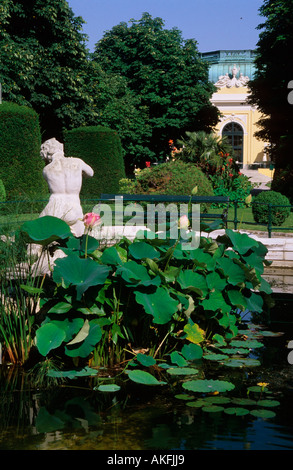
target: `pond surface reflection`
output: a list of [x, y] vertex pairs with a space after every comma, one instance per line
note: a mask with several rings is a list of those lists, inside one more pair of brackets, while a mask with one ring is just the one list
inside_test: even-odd
[[246, 370], [219, 369], [221, 380], [230, 380], [237, 384], [235, 395], [240, 393], [243, 388], [261, 381], [269, 383], [272, 397], [280, 402], [280, 406], [275, 410], [276, 416], [270, 419], [253, 417], [250, 413], [244, 416], [229, 415], [222, 411], [213, 413], [190, 407], [183, 401], [159, 387], [145, 387], [136, 383], [129, 389], [107, 394], [95, 391], [85, 382], [72, 381], [66, 386], [44, 391], [31, 390], [27, 384], [25, 374], [4, 366], [0, 366], [0, 450], [7, 450], [185, 450], [293, 450], [293, 366], [288, 363], [288, 340], [293, 339], [293, 333], [274, 338], [265, 338], [263, 351], [257, 351], [257, 355], [261, 357], [262, 366]]

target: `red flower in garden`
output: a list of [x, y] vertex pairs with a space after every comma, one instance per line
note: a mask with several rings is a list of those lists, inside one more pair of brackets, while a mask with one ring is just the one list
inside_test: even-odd
[[151, 166], [151, 162], [150, 161], [146, 161], [146, 163], [145, 161], [146, 167], [150, 167]]
[[233, 173], [229, 173], [229, 177], [233, 177]]

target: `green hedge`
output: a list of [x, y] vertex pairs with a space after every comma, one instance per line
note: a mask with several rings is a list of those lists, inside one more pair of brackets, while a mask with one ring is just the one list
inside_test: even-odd
[[88, 179], [84, 179], [81, 194], [82, 197], [87, 197], [98, 198], [101, 193], [119, 193], [119, 183], [120, 179], [125, 177], [125, 171], [122, 153], [122, 148], [120, 139], [116, 131], [102, 126], [87, 126], [69, 130], [64, 132], [64, 151], [66, 156], [80, 158], [93, 168], [94, 172], [94, 176]]
[[6, 192], [4, 184], [2, 180], [0, 178], [0, 202], [5, 202], [6, 198]]
[[36, 112], [31, 108], [24, 106], [20, 106], [14, 103], [5, 102], [0, 105], [0, 177], [4, 184], [7, 199], [20, 199], [24, 197], [32, 197], [36, 198], [48, 193], [47, 185], [43, 177], [42, 172], [44, 164], [40, 156], [41, 136], [39, 124], [39, 118]]

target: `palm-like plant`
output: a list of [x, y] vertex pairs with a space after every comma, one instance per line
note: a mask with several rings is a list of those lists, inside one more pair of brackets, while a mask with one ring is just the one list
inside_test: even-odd
[[186, 132], [187, 138], [179, 141], [179, 143], [183, 149], [179, 154], [179, 158], [186, 162], [190, 162], [194, 163], [204, 171], [206, 171], [210, 174], [214, 174], [223, 163], [223, 157], [231, 157], [232, 153], [232, 149], [228, 142], [226, 137], [222, 138], [211, 133], [207, 133], [203, 131], [196, 132]]

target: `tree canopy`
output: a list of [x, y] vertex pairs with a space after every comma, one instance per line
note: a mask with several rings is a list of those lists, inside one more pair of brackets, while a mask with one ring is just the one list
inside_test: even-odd
[[144, 13], [140, 20], [130, 20], [130, 25], [124, 22], [112, 27], [97, 44], [93, 56], [93, 60], [100, 65], [104, 71], [119, 74], [127, 79], [128, 87], [142, 99], [138, 107], [146, 111], [145, 133], [144, 148], [154, 161], [168, 152], [168, 140], [180, 138], [187, 131], [205, 130], [209, 132], [218, 120], [218, 111], [210, 104], [210, 98], [214, 88], [208, 79], [208, 66], [201, 60], [195, 39], [183, 40], [181, 32], [176, 28], [170, 30], [164, 29], [164, 21], [160, 18], [152, 18], [149, 13]]
[[264, 115], [259, 122], [259, 128], [257, 135], [263, 140], [271, 143], [271, 156], [276, 166], [276, 178], [279, 174], [279, 170], [293, 170], [292, 157], [293, 131], [292, 127], [293, 117], [293, 106], [288, 103], [288, 84], [293, 78], [293, 65], [290, 55], [293, 45], [293, 0], [265, 0], [259, 11], [261, 16], [265, 18], [264, 22], [258, 26], [260, 33], [256, 51], [256, 71], [254, 79], [250, 83], [251, 94], [250, 102], [256, 105]]
[[86, 86], [88, 71], [87, 51], [85, 43], [86, 37], [82, 32], [83, 21], [81, 17], [75, 17], [66, 0], [2, 0], [0, 12], [0, 52], [1, 62], [0, 79], [2, 84], [4, 100], [26, 105], [33, 107], [40, 117], [40, 122], [44, 137], [60, 137], [63, 128], [76, 127], [83, 124], [88, 118], [92, 112], [92, 98], [89, 94]]
[[162, 18], [153, 18], [145, 12], [140, 20], [130, 20], [130, 26], [123, 22], [107, 32], [97, 44], [94, 54], [90, 54], [86, 46], [86, 36], [82, 30], [84, 20], [74, 15], [66, 0], [2, 0], [0, 12], [0, 53], [1, 63], [0, 78], [4, 100], [31, 107], [39, 114], [42, 140], [54, 137], [63, 142], [64, 131], [83, 126], [102, 125], [117, 131], [121, 139], [127, 168], [142, 164], [146, 161], [162, 160], [169, 153], [168, 140], [181, 138], [186, 131], [211, 130], [218, 120], [218, 111], [209, 101], [214, 88], [208, 80], [208, 65], [200, 59], [195, 40], [183, 40], [180, 31], [176, 28], [165, 30]]

